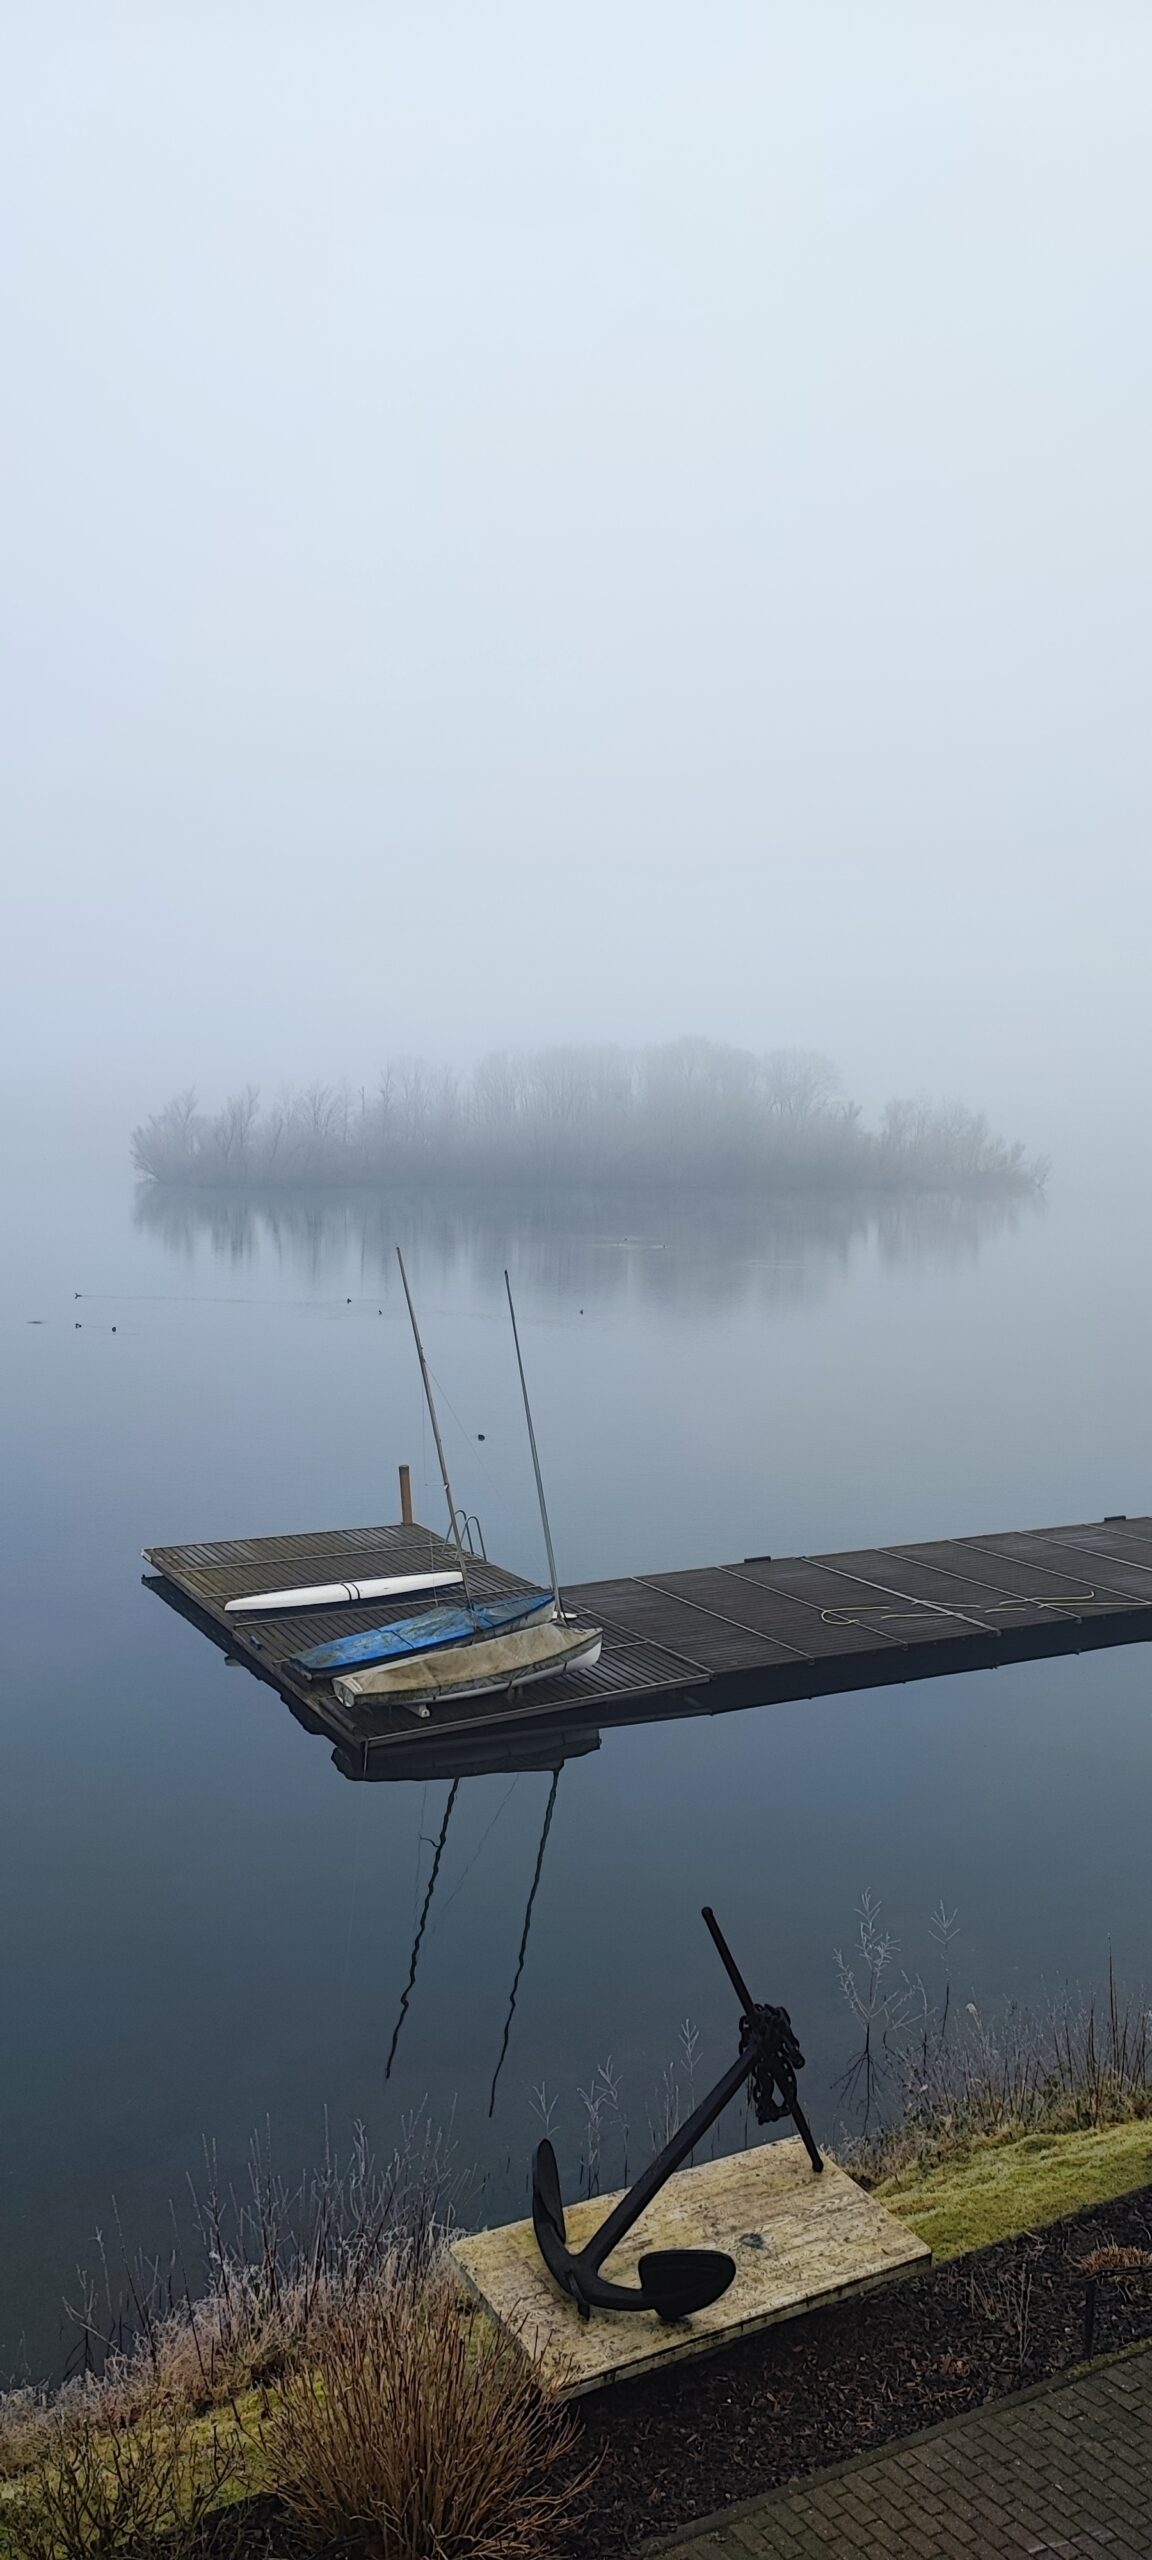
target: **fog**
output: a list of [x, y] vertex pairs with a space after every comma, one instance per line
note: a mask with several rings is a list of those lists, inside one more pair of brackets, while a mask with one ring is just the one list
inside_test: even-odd
[[505, 6], [44, 1], [7, 12], [0, 122], [7, 536], [3, 585], [6, 875], [0, 1025], [6, 1120], [43, 1105], [115, 1137], [177, 1089], [373, 1073], [404, 1049], [460, 1066], [491, 1046], [704, 1037], [830, 1052], [856, 1094], [953, 1093], [1059, 1163], [1104, 1126], [1138, 1132], [1147, 1064], [1150, 768], [1146, 717], [1152, 354], [1145, 320], [1152, 22], [1145, 7], [734, 0], [720, 12], [649, 0], [561, 11]]

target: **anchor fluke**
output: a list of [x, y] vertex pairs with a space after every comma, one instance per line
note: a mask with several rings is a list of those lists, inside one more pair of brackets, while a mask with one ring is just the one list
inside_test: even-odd
[[556, 2157], [552, 2142], [545, 2138], [537, 2147], [533, 2164], [532, 2217], [537, 2237], [543, 2251], [542, 2228], [567, 2252], [566, 2221]]
[[645, 2253], [637, 2261], [642, 2293], [661, 2319], [668, 2322], [687, 2317], [717, 2300], [730, 2286], [736, 2274], [736, 2263], [726, 2252], [688, 2249]]
[[583, 2318], [593, 2309], [653, 2311], [664, 2321], [680, 2320], [717, 2299], [733, 2281], [736, 2263], [725, 2253], [707, 2250], [672, 2250], [648, 2252], [638, 2260], [639, 2285], [635, 2287], [618, 2284], [600, 2274], [601, 2234], [581, 2253], [569, 2249], [556, 2155], [550, 2141], [544, 2139], [537, 2148], [533, 2169], [532, 2220], [540, 2252], [557, 2283], [574, 2299]]

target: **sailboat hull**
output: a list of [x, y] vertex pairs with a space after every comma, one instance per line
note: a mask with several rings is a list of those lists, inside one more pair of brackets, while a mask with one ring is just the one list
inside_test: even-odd
[[477, 1604], [472, 1614], [460, 1608], [441, 1607], [388, 1626], [349, 1636], [316, 1648], [296, 1658], [292, 1667], [310, 1679], [331, 1677], [382, 1662], [397, 1661], [417, 1654], [507, 1632], [555, 1616], [555, 1601], [552, 1592], [524, 1591], [490, 1602]]
[[502, 1636], [377, 1667], [335, 1680], [335, 1692], [342, 1705], [397, 1706], [424, 1718], [440, 1703], [478, 1696], [504, 1694], [534, 1682], [592, 1666], [599, 1658], [602, 1641], [601, 1629], [554, 1623], [523, 1628]]

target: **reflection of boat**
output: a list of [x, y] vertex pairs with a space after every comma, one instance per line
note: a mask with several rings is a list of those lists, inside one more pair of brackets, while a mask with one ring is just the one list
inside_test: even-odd
[[552, 1591], [528, 1590], [495, 1600], [476, 1604], [471, 1612], [443, 1607], [317, 1647], [295, 1658], [290, 1667], [312, 1680], [467, 1642], [474, 1638], [500, 1635], [555, 1614], [555, 1601]]
[[464, 1578], [460, 1570], [443, 1570], [395, 1576], [375, 1577], [357, 1582], [342, 1581], [231, 1598], [224, 1603], [227, 1613], [271, 1613], [291, 1609], [311, 1610], [349, 1602], [360, 1603], [399, 1598], [425, 1591], [433, 1591], [461, 1584]]
[[504, 1635], [383, 1664], [335, 1681], [336, 1697], [347, 1708], [366, 1700], [375, 1706], [396, 1706], [425, 1717], [438, 1701], [517, 1691], [527, 1684], [594, 1664], [599, 1658], [603, 1634], [599, 1628], [554, 1621], [548, 1624], [524, 1627]]

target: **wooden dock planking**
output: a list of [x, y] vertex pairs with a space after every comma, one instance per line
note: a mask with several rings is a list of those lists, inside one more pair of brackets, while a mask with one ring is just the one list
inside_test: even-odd
[[[568, 1610], [604, 1627], [601, 1663], [564, 1678], [535, 1684], [519, 1697], [463, 1699], [438, 1707], [428, 1727], [366, 1701], [345, 1710], [328, 1683], [310, 1683], [290, 1668], [292, 1658], [314, 1646], [411, 1613], [412, 1599], [240, 1620], [227, 1616], [226, 1601], [250, 1591], [373, 1574], [452, 1567], [455, 1551], [438, 1533], [412, 1523], [146, 1550], [160, 1593], [228, 1654], [274, 1686], [309, 1726], [325, 1731], [347, 1752], [401, 1763], [474, 1734], [543, 1735], [549, 1727], [575, 1730], [810, 1697], [1152, 1637], [1152, 1518], [1143, 1517], [803, 1557], [748, 1557], [738, 1563], [565, 1586]], [[468, 1565], [477, 1595], [486, 1598], [529, 1587], [524, 1577], [478, 1557]]]

